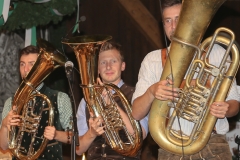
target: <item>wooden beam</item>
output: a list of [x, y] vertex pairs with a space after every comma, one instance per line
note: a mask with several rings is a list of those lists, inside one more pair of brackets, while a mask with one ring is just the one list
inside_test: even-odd
[[161, 34], [160, 36], [159, 26], [157, 21], [148, 10], [141, 2], [140, 0], [118, 0], [118, 1], [125, 9], [129, 15], [130, 15], [140, 28], [141, 31], [146, 38], [152, 43], [154, 47], [158, 48], [162, 48], [163, 47], [161, 37], [160, 39]]

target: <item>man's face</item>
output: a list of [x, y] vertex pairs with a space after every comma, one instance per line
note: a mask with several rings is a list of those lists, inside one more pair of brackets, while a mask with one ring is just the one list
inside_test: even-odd
[[36, 53], [29, 53], [31, 54], [26, 55], [28, 54], [25, 54], [20, 57], [20, 73], [22, 78], [26, 77], [29, 72], [36, 61], [38, 56], [38, 54]]
[[99, 54], [98, 67], [98, 71], [101, 77], [103, 82], [106, 83], [112, 83], [116, 85], [120, 82], [121, 78], [121, 72], [125, 70], [125, 62], [122, 62], [120, 54], [118, 50], [112, 49], [114, 50], [110, 50], [104, 51]]
[[182, 5], [180, 4], [175, 5], [170, 7], [165, 8], [163, 11], [163, 18], [164, 28], [167, 36], [169, 40], [171, 40], [171, 36], [174, 34], [177, 24], [181, 9]]

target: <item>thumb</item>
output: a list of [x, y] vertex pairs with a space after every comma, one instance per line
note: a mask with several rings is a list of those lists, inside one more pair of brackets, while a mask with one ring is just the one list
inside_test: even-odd
[[16, 111], [17, 109], [18, 108], [14, 105], [12, 108], [13, 111]]
[[94, 116], [93, 112], [89, 112], [90, 114], [90, 118], [93, 118]]
[[99, 84], [99, 85], [103, 85], [103, 83], [99, 77], [98, 76], [97, 81]]

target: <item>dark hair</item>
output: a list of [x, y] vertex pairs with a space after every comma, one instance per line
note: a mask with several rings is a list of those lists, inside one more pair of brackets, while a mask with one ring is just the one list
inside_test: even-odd
[[164, 10], [164, 9], [175, 5], [182, 4], [182, 0], [162, 0], [162, 10]]
[[39, 54], [39, 48], [35, 46], [31, 45], [28, 46], [20, 50], [19, 55], [20, 58], [22, 55], [35, 54]]
[[119, 51], [121, 58], [122, 62], [124, 62], [124, 58], [123, 53], [121, 49], [121, 45], [118, 43], [111, 41], [110, 41], [103, 43], [103, 44], [101, 48], [100, 53], [104, 51], [113, 50], [114, 49], [118, 51]]

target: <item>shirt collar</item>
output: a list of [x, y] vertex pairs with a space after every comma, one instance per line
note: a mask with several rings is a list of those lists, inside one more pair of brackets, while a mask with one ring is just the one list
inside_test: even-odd
[[120, 88], [124, 83], [122, 79], [121, 79], [119, 83], [116, 85]]
[[[119, 83], [118, 82], [117, 86], [119, 89], [124, 83], [122, 79], [121, 79]], [[114, 92], [116, 91], [112, 90], [112, 94], [116, 93]]]

